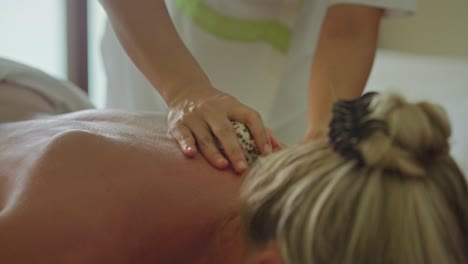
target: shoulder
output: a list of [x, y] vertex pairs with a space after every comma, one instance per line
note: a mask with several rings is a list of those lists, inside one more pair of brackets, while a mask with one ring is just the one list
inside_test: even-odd
[[[24, 135], [14, 137], [17, 144], [10, 145], [10, 150], [23, 149], [19, 152], [2, 150], [2, 156], [12, 155], [5, 162], [14, 158], [13, 154], [28, 157], [15, 161], [27, 166], [25, 170], [17, 170], [9, 175], [9, 184], [3, 185], [2, 196], [6, 197], [4, 206], [0, 208], [0, 232], [8, 231], [8, 241], [0, 239], [0, 246], [5, 245], [18, 249], [17, 256], [24, 247], [35, 248], [32, 244], [39, 243], [38, 238], [42, 240], [40, 248], [45, 252], [65, 250], [64, 245], [77, 252], [110, 251], [120, 245], [127, 245], [120, 255], [128, 254], [137, 245], [154, 249], [154, 245], [175, 250], [187, 250], [205, 237], [211, 226], [225, 216], [236, 205], [241, 179], [231, 171], [219, 171], [209, 165], [200, 154], [194, 160], [184, 157], [174, 140], [165, 132], [164, 125], [157, 121], [152, 125], [149, 117], [128, 116], [122, 119], [119, 115], [112, 118], [104, 118], [91, 122], [77, 119], [52, 121], [35, 126], [24, 126]], [[19, 245], [27, 240], [31, 245]]]

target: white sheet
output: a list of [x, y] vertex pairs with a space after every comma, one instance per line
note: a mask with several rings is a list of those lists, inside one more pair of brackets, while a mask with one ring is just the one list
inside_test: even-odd
[[94, 108], [94, 107], [85, 94], [77, 87], [73, 84], [67, 81], [57, 79], [37, 69], [20, 63], [5, 59], [0, 57], [0, 82], [4, 82], [17, 85], [31, 89], [40, 94], [48, 99], [54, 108], [56, 114], [59, 114]]
[[366, 90], [376, 90], [378, 91], [389, 90], [395, 91], [405, 96], [411, 100], [428, 100], [443, 105], [447, 111], [452, 124], [451, 151], [454, 157], [464, 172], [466, 177], [468, 174], [468, 57], [451, 57], [420, 55], [384, 50], [379, 50]]

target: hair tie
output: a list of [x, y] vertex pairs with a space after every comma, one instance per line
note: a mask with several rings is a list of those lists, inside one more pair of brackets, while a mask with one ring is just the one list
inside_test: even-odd
[[335, 151], [341, 154], [345, 158], [357, 160], [361, 164], [365, 163], [362, 156], [356, 146], [365, 138], [377, 131], [382, 131], [387, 134], [388, 134], [387, 124], [381, 120], [363, 120], [370, 112], [368, 108], [374, 96], [379, 94], [375, 92], [369, 92], [354, 100], [339, 100], [334, 103], [332, 112], [333, 114], [332, 119], [329, 125], [329, 138], [330, 144]]

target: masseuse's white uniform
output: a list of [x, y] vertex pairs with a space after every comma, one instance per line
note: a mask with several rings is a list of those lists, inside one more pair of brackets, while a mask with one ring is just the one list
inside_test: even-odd
[[[327, 8], [335, 4], [346, 3], [360, 4], [384, 8], [387, 16], [410, 14], [415, 10], [416, 0], [165, 0], [170, 15], [181, 38], [208, 76], [215, 87], [238, 98], [241, 102], [258, 111], [264, 119], [266, 124], [281, 141], [287, 144], [295, 143], [303, 137], [306, 125], [307, 95], [307, 87], [310, 71], [310, 64], [318, 41], [320, 30]], [[102, 49], [108, 76], [107, 107], [134, 110], [167, 111], [166, 105], [160, 96], [129, 59], [120, 45], [108, 24], [104, 37]]]

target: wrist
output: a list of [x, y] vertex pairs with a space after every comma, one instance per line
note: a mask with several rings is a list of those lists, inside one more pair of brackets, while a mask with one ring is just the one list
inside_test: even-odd
[[161, 91], [161, 94], [169, 108], [173, 107], [179, 104], [184, 101], [188, 98], [201, 97], [205, 96], [212, 92], [214, 88], [209, 80], [198, 80], [190, 82], [185, 81], [183, 82], [175, 82], [166, 84], [163, 91]]
[[316, 127], [312, 129], [308, 129], [305, 134], [304, 139], [303, 141], [306, 142], [316, 140], [324, 139], [328, 137], [328, 126], [323, 126], [325, 127]]

